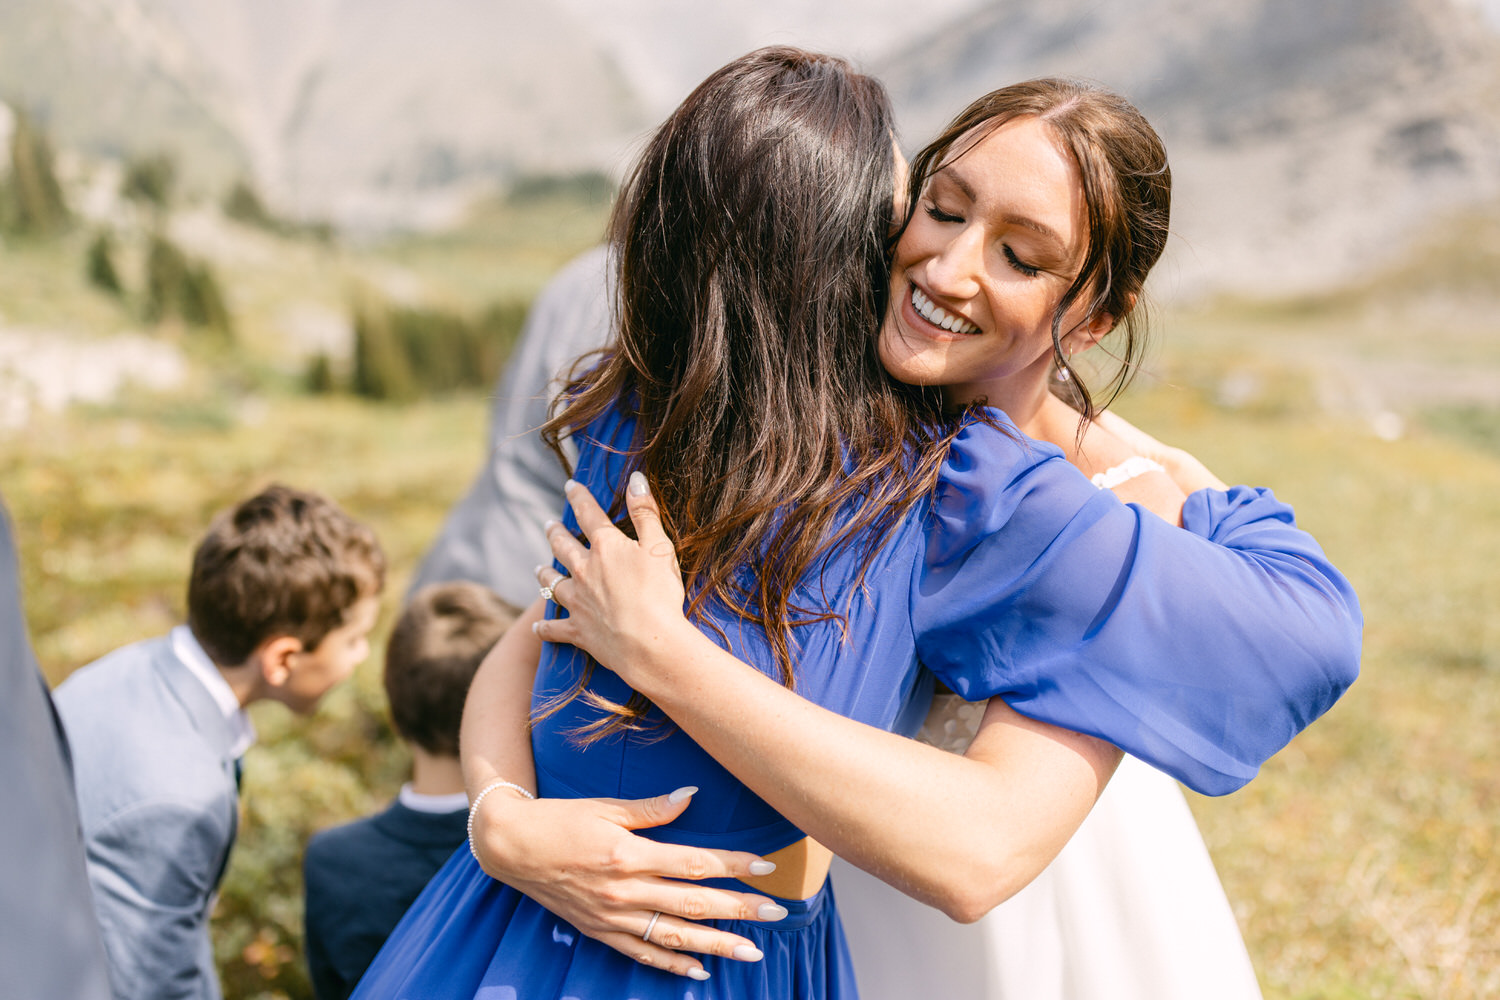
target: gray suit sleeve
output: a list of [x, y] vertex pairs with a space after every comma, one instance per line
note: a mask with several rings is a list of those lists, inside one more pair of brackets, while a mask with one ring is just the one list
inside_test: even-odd
[[109, 996], [105, 960], [85, 872], [84, 853], [73, 783], [62, 732], [28, 642], [20, 601], [19, 583], [8, 517], [0, 505], [0, 800], [5, 804], [0, 810], [0, 996], [12, 1000], [51, 1000], [63, 997], [81, 1000], [102, 1000]]
[[545, 519], [559, 516], [566, 473], [536, 431], [546, 420], [550, 403], [575, 358], [606, 345], [611, 333], [609, 255], [600, 246], [571, 261], [539, 294], [528, 315], [519, 341], [498, 386], [492, 407], [488, 457], [468, 492], [450, 512], [438, 536], [416, 572], [411, 590], [432, 583], [464, 578], [485, 584], [517, 607], [527, 607], [537, 595], [534, 566], [552, 561], [541, 530]]
[[222, 804], [183, 799], [144, 801], [108, 819], [89, 839], [89, 865], [101, 925], [118, 996], [135, 1000], [198, 1000], [220, 995], [207, 924], [211, 899], [234, 832], [224, 821]]

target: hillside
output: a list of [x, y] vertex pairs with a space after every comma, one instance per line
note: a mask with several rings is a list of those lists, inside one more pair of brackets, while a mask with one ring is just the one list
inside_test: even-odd
[[1299, 293], [1345, 281], [1398, 257], [1414, 235], [1500, 192], [1500, 37], [1475, 9], [1439, 0], [1250, 0], [1233, 4], [1203, 4], [1185, 0], [1122, 0], [1106, 5], [1072, 0], [1043, 6], [1000, 0], [918, 41], [879, 68], [904, 109], [907, 137], [927, 136], [975, 95], [1008, 81], [1061, 73], [1097, 79], [1132, 97], [1163, 134], [1174, 163], [1176, 247], [1168, 277], [1176, 270], [1176, 293], [1200, 294], [1213, 289], [1280, 295]]
[[638, 138], [711, 68], [759, 43], [790, 42], [849, 52], [889, 82], [908, 148], [916, 146], [968, 100], [1001, 82], [1064, 72], [1097, 78], [1133, 97], [1160, 128], [1171, 149], [1177, 182], [1175, 246], [1156, 283], [1158, 297], [1173, 299], [1225, 291], [1254, 296], [1303, 294], [1365, 277], [1458, 216], [1500, 197], [1500, 0], [1217, 0], [1064, 0], [1040, 6], [1012, 0], [933, 0], [917, 18], [894, 0], [836, 0], [813, 10], [787, 0], [728, 10], [672, 0], [568, 0], [540, 5], [511, 0], [438, 0], [420, 5], [393, 0], [12, 0], [0, 7], [0, 98], [38, 110], [61, 145], [93, 156], [174, 150], [189, 184], [217, 195], [235, 176], [250, 175], [274, 208], [358, 231], [447, 225], [480, 192], [536, 171], [622, 170]]
[[389, 0], [14, 0], [0, 8], [0, 98], [33, 108], [51, 125], [61, 144], [93, 155], [172, 151], [197, 186], [222, 189], [236, 176], [249, 175], [279, 209], [356, 228], [450, 221], [474, 193], [522, 172], [616, 167], [626, 145], [648, 122], [629, 82], [582, 21], [560, 8], [511, 0], [437, 0], [419, 5]]
[[0, 100], [28, 109], [48, 125], [58, 146], [96, 156], [169, 149], [181, 152], [193, 184], [220, 186], [249, 171], [249, 152], [204, 73], [193, 48], [151, 22], [133, 0], [7, 0], [0, 8]]
[[158, 20], [176, 25], [218, 67], [241, 112], [241, 133], [252, 137], [261, 179], [270, 199], [298, 214], [335, 218], [347, 226], [379, 226], [432, 213], [453, 215], [476, 181], [492, 183], [521, 171], [565, 170], [611, 163], [624, 143], [646, 124], [630, 86], [607, 53], [588, 43], [586, 26], [557, 6], [516, 1], [434, 0], [419, 5], [396, 0], [323, 0], [313, 3], [248, 3], [243, 0], [148, 0]]

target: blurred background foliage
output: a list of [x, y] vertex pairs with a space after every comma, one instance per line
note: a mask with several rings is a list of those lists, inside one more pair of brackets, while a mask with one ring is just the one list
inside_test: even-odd
[[[371, 659], [307, 721], [261, 705], [252, 710], [261, 740], [247, 758], [241, 831], [214, 917], [214, 935], [226, 997], [311, 997], [302, 952], [301, 852], [311, 832], [384, 807], [407, 775], [408, 757], [391, 730], [380, 679], [383, 644], [416, 561], [484, 458], [487, 396], [515, 339], [533, 293], [563, 262], [600, 239], [612, 189], [599, 174], [523, 178], [516, 192], [478, 205], [471, 222], [435, 235], [397, 236], [377, 244], [340, 244], [325, 227], [276, 219], [243, 180], [214, 204], [179, 195], [172, 158], [156, 153], [124, 164], [118, 180], [119, 212], [106, 223], [81, 221], [64, 202], [46, 132], [22, 116], [13, 136], [10, 169], [0, 172], [0, 324], [32, 333], [40, 345], [69, 345], [62, 369], [21, 377], [0, 358], [0, 486], [22, 546], [22, 584], [34, 645], [51, 683], [114, 647], [164, 631], [182, 620], [191, 552], [213, 514], [275, 480], [323, 491], [377, 530], [392, 565]], [[188, 376], [152, 387], [126, 376], [96, 399], [76, 372], [112, 363], [101, 353], [121, 330], [136, 330], [179, 355]], [[287, 302], [296, 303], [320, 323], [288, 322]]]
[[[405, 777], [407, 761], [390, 728], [380, 685], [380, 649], [414, 565], [483, 460], [487, 395], [535, 289], [570, 257], [601, 237], [609, 185], [590, 175], [526, 178], [443, 232], [349, 241], [318, 225], [277, 220], [243, 180], [209, 200], [176, 193], [171, 159], [154, 155], [125, 165], [116, 184], [123, 208], [106, 223], [83, 223], [61, 195], [46, 134], [20, 116], [0, 194], [0, 321], [30, 334], [33, 353], [71, 337], [62, 402], [0, 365], [0, 487], [16, 523], [29, 622], [39, 658], [52, 683], [114, 647], [162, 632], [181, 620], [189, 554], [212, 514], [273, 480], [324, 491], [379, 532], [392, 566], [373, 657], [307, 721], [258, 705], [260, 741], [247, 758], [243, 825], [213, 923], [227, 997], [309, 998], [301, 950], [301, 851], [310, 832], [383, 807]], [[1234, 904], [1268, 999], [1500, 996], [1500, 878], [1495, 841], [1500, 779], [1492, 732], [1500, 711], [1500, 530], [1500, 406], [1500, 338], [1491, 337], [1499, 243], [1483, 221], [1458, 219], [1410, 263], [1354, 288], [1285, 300], [1164, 306], [1154, 324], [1160, 346], [1118, 409], [1162, 437], [1195, 451], [1228, 480], [1272, 484], [1357, 585], [1367, 617], [1364, 675], [1348, 696], [1236, 795], [1191, 801]], [[113, 392], [92, 394], [74, 377], [101, 369], [121, 330], [184, 366], [176, 380], [127, 366]], [[1448, 392], [1461, 379], [1486, 391]]]

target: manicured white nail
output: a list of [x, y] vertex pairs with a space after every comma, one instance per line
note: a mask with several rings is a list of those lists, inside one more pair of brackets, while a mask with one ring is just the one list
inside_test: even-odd
[[733, 949], [732, 956], [734, 959], [742, 961], [760, 961], [763, 957], [763, 952], [759, 949], [751, 945], [738, 945]]
[[648, 484], [645, 476], [640, 471], [633, 471], [628, 478], [628, 491], [631, 496], [644, 496], [648, 494], [649, 490]]
[[676, 804], [681, 802], [689, 798], [699, 790], [697, 786], [684, 786], [673, 791], [668, 797], [669, 803]]
[[564, 490], [565, 494], [570, 492], [575, 489], [580, 488], [580, 485], [577, 481], [570, 478], [564, 484]]
[[711, 975], [707, 970], [700, 968], [693, 968], [688, 970], [687, 975], [688, 977], [698, 981], [705, 981], [709, 979]]
[[531, 628], [534, 634], [540, 635], [541, 621], [537, 621], [532, 623]]
[[763, 859], [759, 859], [749, 863], [749, 874], [757, 876], [761, 876], [770, 874], [776, 870], [776, 863]]
[[560, 521], [550, 518], [545, 520], [543, 524], [544, 533], [550, 532], [553, 527], [560, 525]]
[[768, 902], [762, 904], [758, 907], [757, 914], [758, 918], [765, 921], [779, 920], [785, 918], [789, 911], [784, 907], [778, 904]]

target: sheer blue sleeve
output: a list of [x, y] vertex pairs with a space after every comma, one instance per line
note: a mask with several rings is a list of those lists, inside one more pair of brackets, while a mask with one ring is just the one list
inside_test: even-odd
[[1027, 440], [1000, 416], [1000, 428], [975, 422], [956, 438], [933, 503], [923, 564], [914, 583], [913, 621], [922, 660], [951, 690], [972, 701], [999, 695], [1024, 715], [1107, 740], [1206, 794], [1225, 794], [1252, 779], [1261, 764], [1334, 703], [1358, 673], [1362, 619], [1353, 589], [1270, 491], [1245, 487], [1192, 494], [1180, 529], [1095, 487], [1052, 446]]

